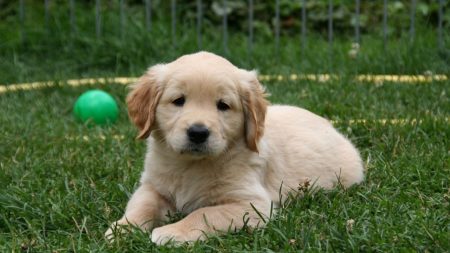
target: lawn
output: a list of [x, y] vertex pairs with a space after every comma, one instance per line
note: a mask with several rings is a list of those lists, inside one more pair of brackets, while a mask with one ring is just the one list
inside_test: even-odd
[[[154, 246], [149, 239], [149, 234], [136, 230], [108, 244], [103, 235], [109, 224], [122, 216], [128, 198], [136, 187], [142, 169], [145, 144], [135, 139], [137, 131], [128, 120], [124, 101], [127, 91], [126, 86], [114, 83], [69, 87], [62, 80], [58, 86], [35, 90], [0, 93], [0, 197], [0, 252], [234, 252], [363, 251], [448, 252], [450, 248], [450, 126], [450, 80], [425, 83], [386, 82], [382, 83], [360, 82], [353, 78], [354, 73], [377, 73], [414, 74], [426, 72], [449, 74], [448, 54], [435, 52], [429, 45], [434, 45], [433, 32], [428, 31], [411, 46], [403, 46], [406, 39], [399, 38], [390, 42], [388, 52], [383, 55], [381, 43], [373, 34], [363, 38], [360, 55], [355, 59], [348, 58], [349, 40], [337, 38], [332, 49], [336, 52], [330, 68], [328, 41], [313, 37], [304, 58], [299, 58], [298, 38], [282, 37], [284, 46], [279, 56], [273, 56], [273, 43], [262, 40], [255, 46], [252, 60], [247, 57], [245, 35], [239, 34], [231, 36], [229, 58], [239, 66], [260, 69], [262, 73], [338, 73], [342, 78], [326, 82], [306, 80], [265, 81], [271, 102], [295, 105], [305, 108], [334, 121], [337, 128], [352, 140], [362, 153], [366, 166], [365, 182], [349, 189], [337, 189], [330, 191], [307, 192], [303, 198], [290, 197], [264, 229], [237, 232], [176, 248]], [[141, 26], [130, 26], [132, 36], [128, 42], [89, 39], [86, 35], [69, 44], [63, 34], [37, 42], [41, 33], [30, 33], [24, 44], [15, 39], [14, 27], [3, 21], [0, 30], [11, 39], [0, 45], [0, 84], [32, 81], [104, 76], [138, 76], [149, 65], [158, 61], [168, 61], [179, 55], [197, 50], [190, 41], [196, 41], [189, 33], [183, 34], [176, 49], [161, 50], [165, 44], [145, 45], [149, 35], [138, 36]], [[101, 88], [114, 96], [120, 107], [120, 116], [117, 123], [108, 127], [89, 127], [75, 121], [72, 112], [73, 103], [82, 92], [93, 88]], [[205, 45], [206, 49], [220, 53], [220, 38], [211, 37], [213, 42]], [[381, 119], [403, 119], [385, 123]]]
[[[449, 250], [449, 198], [450, 192], [448, 154], [449, 147], [448, 96], [450, 88], [448, 81], [425, 84], [407, 84], [389, 83], [378, 85], [341, 80], [327, 83], [303, 81], [266, 82], [273, 103], [287, 103], [301, 106], [326, 117], [339, 120], [336, 126], [353, 140], [362, 153], [367, 167], [365, 183], [347, 190], [339, 189], [328, 192], [320, 191], [300, 199], [293, 198], [265, 228], [250, 232], [239, 232], [178, 249], [157, 248], [150, 242], [148, 235], [137, 231], [108, 245], [102, 237], [109, 223], [120, 217], [130, 194], [136, 188], [143, 161], [144, 143], [134, 140], [136, 131], [127, 119], [123, 101], [127, 90], [119, 84], [95, 85], [111, 93], [119, 102], [121, 113], [118, 123], [106, 128], [83, 126], [75, 121], [70, 110], [78, 94], [92, 87], [61, 87], [1, 94], [0, 105], [0, 126], [2, 134], [0, 178], [3, 186], [0, 190], [0, 251], [109, 251], [116, 252], [197, 250], [212, 251], [295, 251], [301, 250], [376, 251], [418, 250], [434, 252]], [[420, 119], [420, 122], [400, 124], [389, 123], [383, 124], [376, 120], [385, 119]], [[366, 123], [348, 124], [349, 119], [368, 119]]]

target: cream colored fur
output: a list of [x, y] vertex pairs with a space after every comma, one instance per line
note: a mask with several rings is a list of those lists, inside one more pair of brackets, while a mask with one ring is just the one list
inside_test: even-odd
[[[276, 105], [268, 107], [255, 72], [239, 69], [221, 57], [207, 52], [202, 52], [181, 57], [172, 63], [153, 66], [133, 87], [127, 99], [130, 117], [140, 130], [139, 138], [147, 139], [148, 146], [140, 185], [129, 201], [124, 216], [105, 233], [110, 238], [117, 225], [131, 224], [152, 232], [151, 240], [159, 245], [170, 241], [181, 242], [205, 239], [206, 235], [242, 228], [245, 222], [252, 227], [265, 225], [260, 216], [269, 217], [272, 202], [275, 207], [280, 205], [280, 187], [283, 196], [307, 181], [318, 187], [329, 189], [339, 183], [346, 187], [363, 181], [363, 165], [357, 150], [346, 138], [336, 131], [328, 121], [308, 111], [297, 107]], [[199, 123], [204, 125], [211, 131], [207, 141], [200, 149], [192, 149], [186, 133], [188, 127]], [[187, 214], [185, 218], [175, 223], [162, 226], [167, 220], [167, 214], [177, 211]], [[219, 110], [216, 105], [220, 100], [229, 106], [230, 110]], [[185, 97], [185, 103], [181, 106], [174, 105], [174, 99]]]

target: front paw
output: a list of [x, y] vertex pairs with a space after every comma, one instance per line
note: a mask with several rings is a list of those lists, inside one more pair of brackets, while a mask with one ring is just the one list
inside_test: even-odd
[[151, 238], [152, 242], [158, 245], [164, 245], [170, 242], [175, 245], [179, 245], [185, 242], [191, 242], [199, 240], [204, 240], [205, 238], [204, 233], [199, 230], [192, 230], [184, 228], [178, 224], [172, 224], [157, 228], [152, 231]]
[[108, 229], [105, 233], [104, 235], [108, 242], [113, 242], [115, 237], [120, 234], [123, 234], [130, 230], [129, 229], [129, 228], [124, 227], [128, 225], [127, 221], [126, 223], [121, 220], [118, 221], [114, 222]]
[[115, 237], [120, 234], [122, 234], [125, 232], [122, 226], [126, 225], [124, 224], [120, 224], [119, 221], [117, 221], [112, 224], [111, 225], [105, 233], [105, 237], [108, 242], [113, 242]]

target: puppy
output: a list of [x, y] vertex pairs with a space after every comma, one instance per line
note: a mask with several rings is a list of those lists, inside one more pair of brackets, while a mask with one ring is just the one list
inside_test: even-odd
[[[117, 226], [131, 224], [151, 232], [151, 240], [157, 244], [164, 244], [170, 241], [177, 243], [205, 239], [208, 234], [225, 232], [241, 228], [245, 225], [252, 227], [263, 226], [272, 208], [280, 205], [280, 194], [285, 197], [289, 191], [310, 181], [314, 186], [329, 189], [338, 184], [348, 187], [363, 180], [363, 166], [359, 153], [347, 139], [335, 130], [328, 121], [308, 111], [297, 107], [277, 105], [269, 106], [255, 72], [237, 68], [224, 58], [206, 51], [183, 56], [168, 64], [159, 64], [152, 67], [133, 85], [127, 101], [130, 118], [139, 129], [138, 138], [147, 140], [148, 147], [139, 187], [128, 202], [124, 216], [105, 233], [109, 239]], [[175, 223], [162, 226], [167, 220], [167, 214], [178, 211], [187, 214], [185, 218]]]

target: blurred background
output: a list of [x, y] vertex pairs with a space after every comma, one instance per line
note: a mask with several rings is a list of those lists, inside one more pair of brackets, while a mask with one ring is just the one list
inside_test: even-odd
[[318, 73], [355, 74], [418, 74], [449, 73], [450, 47], [450, 14], [447, 10], [450, 5], [448, 0], [361, 1], [357, 0], [272, 0], [268, 1], [252, 0], [184, 0], [107, 0], [0, 0], [0, 83], [4, 84], [31, 81], [55, 80], [72, 78], [110, 76], [138, 76], [154, 63], [171, 61], [181, 55], [201, 50], [211, 51], [229, 58], [234, 64], [246, 68], [255, 68], [266, 74]]

